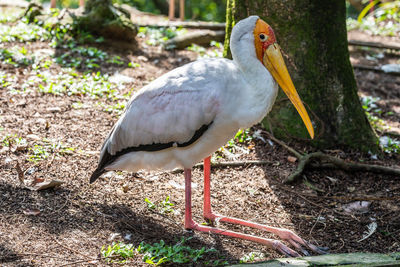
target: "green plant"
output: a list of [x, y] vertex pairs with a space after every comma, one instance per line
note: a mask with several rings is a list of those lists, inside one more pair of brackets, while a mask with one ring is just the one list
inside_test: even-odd
[[163, 200], [160, 204], [160, 209], [161, 213], [170, 213], [174, 211], [173, 206], [174, 208], [174, 204], [170, 202], [170, 196], [167, 196], [165, 200]]
[[56, 58], [56, 62], [61, 65], [65, 67], [79, 68], [83, 68], [92, 69], [100, 67], [100, 63], [108, 58], [108, 54], [94, 47], [77, 46], [72, 48], [62, 55]]
[[[226, 4], [226, 0], [214, 1], [216, 0], [193, 0], [185, 2], [185, 17], [197, 20], [217, 21], [221, 22], [225, 22]], [[168, 6], [166, 1], [163, 6], [159, 4], [163, 2], [153, 0], [114, 0], [114, 2], [121, 3], [126, 3], [133, 6], [142, 11], [158, 14], [162, 13], [166, 14]]]
[[4, 72], [0, 72], [0, 87], [3, 88], [4, 88], [10, 85], [11, 84], [8, 80], [7, 78], [7, 74]]
[[248, 144], [252, 139], [253, 141], [253, 137], [250, 133], [250, 128], [246, 129], [243, 130], [241, 128], [232, 139], [227, 142], [225, 146], [219, 148], [215, 155], [216, 155], [217, 158], [222, 158], [223, 156], [224, 155], [231, 158], [235, 157], [234, 152], [237, 151], [241, 151], [245, 153], [248, 153], [248, 149], [243, 147], [237, 146], [237, 144]]
[[399, 140], [395, 140], [387, 136], [382, 136], [379, 138], [379, 142], [381, 146], [384, 151], [385, 152], [389, 154], [391, 153], [395, 153], [400, 154], [400, 142]]
[[[105, 62], [118, 65], [124, 65], [124, 61], [122, 61], [120, 56], [114, 56], [110, 59], [106, 59], [108, 60]], [[129, 67], [129, 64], [128, 65]]]
[[125, 244], [121, 242], [115, 243], [117, 242], [113, 242], [111, 246], [110, 244], [107, 248], [104, 245], [101, 249], [101, 255], [105, 258], [107, 262], [112, 262], [125, 263], [129, 258], [133, 258], [135, 254], [135, 247], [131, 244]]
[[10, 145], [11, 145], [16, 141], [14, 141], [17, 136], [16, 134], [12, 135], [7, 135], [3, 137], [1, 141], [1, 145], [6, 147], [10, 147]]
[[[191, 239], [182, 237], [180, 241], [173, 245], [167, 245], [162, 239], [159, 243], [147, 244], [143, 242], [136, 248], [131, 244], [125, 244], [122, 242], [114, 242], [110, 245], [106, 247], [102, 245], [101, 254], [109, 263], [123, 263], [139, 254], [143, 254], [143, 261], [151, 265], [159, 266], [163, 263], [177, 264], [192, 263], [196, 262], [200, 259], [202, 259], [205, 254], [216, 252], [216, 249], [206, 249], [203, 247], [200, 249], [195, 249], [184, 245], [185, 242]], [[227, 262], [221, 259], [217, 259], [210, 265], [217, 266]]]
[[155, 204], [152, 202], [147, 198], [145, 198], [145, 202], [147, 203], [149, 209], [157, 210], [161, 213], [169, 213], [174, 212], [174, 208], [173, 210], [174, 204], [170, 202], [170, 198], [168, 195], [165, 199], [158, 204]]
[[29, 24], [22, 22], [24, 21], [20, 21], [14, 25], [3, 25], [5, 24], [0, 25], [0, 42], [17, 42], [40, 41], [44, 41], [49, 40], [51, 36], [49, 32], [41, 26], [34, 24]]
[[94, 97], [92, 98], [105, 97], [111, 99], [121, 99], [118, 90], [118, 84], [109, 81], [109, 75], [103, 75], [99, 72], [93, 73], [79, 74], [71, 69], [63, 69], [63, 72], [55, 75], [46, 72], [37, 74], [35, 79], [30, 86], [34, 86], [38, 88], [39, 92], [57, 95], [88, 95]]
[[45, 146], [35, 144], [33, 147], [29, 148], [30, 154], [27, 160], [29, 161], [36, 162], [43, 160], [48, 158], [49, 154]]
[[192, 51], [197, 53], [199, 54], [199, 58], [209, 58], [222, 57], [223, 55], [223, 47], [222, 43], [211, 41], [210, 46], [212, 47], [216, 47], [213, 49], [208, 49], [208, 50], [205, 48], [196, 44], [192, 44], [192, 45], [186, 48], [186, 50]]
[[144, 38], [146, 37], [148, 38], [146, 42], [146, 44], [153, 46], [157, 46], [163, 44], [170, 39], [178, 35], [182, 34], [186, 32], [186, 30], [182, 28], [171, 27], [159, 28], [143, 27], [139, 27], [138, 37]]
[[108, 105], [106, 105], [100, 102], [98, 103], [99, 105], [104, 107], [104, 110], [110, 113], [113, 113], [117, 115], [123, 114], [121, 113], [125, 110], [126, 102], [127, 101], [121, 101], [123, 102], [118, 102], [114, 104]]
[[194, 44], [192, 44], [188, 47], [185, 49], [187, 50], [195, 52], [199, 54], [200, 56], [200, 57], [204, 55], [206, 51], [206, 50], [203, 46], [199, 46], [199, 45], [192, 43]]
[[22, 12], [19, 8], [16, 8], [15, 10], [11, 10], [8, 7], [7, 12], [4, 12], [0, 13], [0, 23], [14, 22], [18, 20], [23, 14], [23, 10]]
[[159, 243], [147, 244], [142, 241], [137, 249], [137, 253], [144, 254], [143, 259], [144, 262], [154, 265], [158, 265], [162, 263], [171, 263], [180, 264], [192, 262], [196, 262], [200, 259], [207, 253], [216, 252], [216, 249], [206, 249], [203, 247], [200, 249], [194, 249], [188, 246], [186, 246], [183, 244], [191, 238], [185, 239], [183, 236], [180, 241], [174, 245], [167, 245], [162, 239]]
[[55, 155], [59, 155], [62, 156], [72, 154], [75, 150], [75, 148], [67, 146], [61, 142], [56, 142], [46, 139], [42, 139], [44, 140], [41, 140], [40, 144], [34, 144], [34, 146], [28, 148], [29, 153], [27, 161], [35, 162], [35, 163], [48, 158], [51, 154]]
[[145, 202], [146, 202], [149, 209], [156, 209], [156, 205], [147, 198], [145, 198]]
[[253, 262], [259, 260], [263, 260], [261, 259], [265, 258], [265, 254], [261, 252], [250, 252], [249, 254], [245, 255], [241, 258], [240, 259], [240, 263], [248, 263]]
[[236, 134], [234, 138], [235, 141], [239, 143], [244, 143], [253, 140], [252, 134], [251, 136], [250, 133], [250, 128], [246, 129], [240, 129]]
[[[347, 19], [348, 30], [354, 29], [358, 29], [371, 32], [373, 34], [378, 35], [397, 36], [400, 32], [400, 27], [397, 26], [400, 22], [400, 1], [398, 0], [387, 2], [381, 3], [380, 1], [374, 0], [367, 5], [362, 11], [359, 15], [357, 20], [351, 19], [352, 18]], [[370, 12], [372, 9], [373, 6], [375, 11]]]
[[362, 106], [365, 111], [365, 113], [370, 123], [373, 128], [379, 131], [383, 131], [387, 127], [384, 121], [377, 116], [382, 114], [382, 110], [380, 109], [376, 103], [381, 99], [370, 96], [362, 96], [361, 99]]
[[142, 66], [140, 64], [133, 62], [129, 62], [128, 65], [128, 67], [132, 68], [136, 68]]
[[[381, 99], [377, 97], [366, 96], [362, 96], [361, 99], [362, 106], [370, 123], [373, 128], [381, 132], [382, 132], [388, 127], [383, 120], [377, 116], [382, 114], [382, 111], [376, 103]], [[386, 153], [400, 153], [400, 141], [393, 140], [393, 139], [387, 136], [381, 136], [379, 140], [379, 144]], [[391, 115], [391, 112], [387, 112], [386, 115]]]
[[27, 51], [25, 47], [17, 48], [19, 47], [15, 47], [11, 49], [0, 49], [0, 60], [7, 64], [9, 64], [15, 67], [32, 65], [31, 64], [35, 61], [35, 57], [28, 57], [27, 55]]

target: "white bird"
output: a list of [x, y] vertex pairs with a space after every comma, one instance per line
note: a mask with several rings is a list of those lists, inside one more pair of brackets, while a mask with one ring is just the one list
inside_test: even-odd
[[261, 121], [270, 110], [276, 98], [278, 90], [278, 83], [295, 106], [303, 120], [311, 136], [314, 135], [312, 124], [291, 80], [284, 62], [272, 28], [257, 16], [251, 16], [235, 24], [232, 31], [230, 43], [233, 60], [220, 58], [199, 60], [175, 69], [163, 75], [144, 87], [132, 97], [124, 113], [111, 130], [102, 147], [98, 166], [90, 178], [91, 183], [108, 170], [125, 170], [135, 172], [142, 169], [160, 169], [167, 170], [179, 167], [184, 168], [185, 182], [185, 228], [237, 237], [265, 244], [287, 255], [298, 256], [299, 254], [278, 241], [224, 230], [197, 224], [192, 218], [191, 207], [191, 167], [204, 158], [204, 208], [203, 215], [208, 219], [240, 224], [265, 230], [274, 233], [305, 253], [302, 245], [320, 253], [324, 253], [319, 248], [306, 242], [291, 231], [248, 222], [215, 214], [211, 211], [210, 196], [210, 155], [232, 138], [239, 129], [247, 128]]

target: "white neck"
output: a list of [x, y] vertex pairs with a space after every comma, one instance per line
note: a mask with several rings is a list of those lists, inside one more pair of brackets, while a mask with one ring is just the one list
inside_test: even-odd
[[233, 29], [231, 37], [230, 44], [233, 60], [238, 67], [243, 73], [245, 78], [250, 85], [250, 86], [246, 93], [253, 100], [248, 102], [253, 104], [252, 110], [255, 114], [254, 115], [258, 120], [263, 118], [270, 110], [276, 98], [278, 88], [277, 84], [270, 73], [257, 57], [254, 44], [254, 37], [253, 32], [255, 24], [258, 19], [255, 15], [239, 22]]

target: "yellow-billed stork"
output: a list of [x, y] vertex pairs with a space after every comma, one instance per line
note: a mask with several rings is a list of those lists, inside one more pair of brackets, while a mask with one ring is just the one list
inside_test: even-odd
[[297, 249], [305, 253], [304, 246], [318, 253], [325, 252], [305, 241], [290, 230], [276, 228], [216, 214], [211, 211], [210, 196], [210, 155], [232, 138], [239, 129], [249, 127], [261, 121], [270, 110], [276, 98], [279, 84], [300, 114], [310, 135], [314, 136], [312, 124], [289, 75], [272, 28], [257, 16], [251, 16], [238, 22], [233, 28], [230, 43], [233, 60], [220, 58], [216, 59], [202, 59], [172, 70], [150, 83], [135, 94], [128, 104], [124, 113], [111, 130], [102, 147], [98, 166], [90, 178], [91, 183], [106, 171], [113, 170], [126, 170], [134, 172], [143, 169], [172, 169], [178, 167], [184, 167], [185, 187], [185, 228], [236, 237], [261, 243], [272, 247], [289, 256], [298, 256], [299, 254], [278, 241], [201, 225], [193, 221], [191, 209], [191, 167], [204, 158], [204, 207], [203, 214], [205, 218], [243, 225], [272, 232], [290, 243]]

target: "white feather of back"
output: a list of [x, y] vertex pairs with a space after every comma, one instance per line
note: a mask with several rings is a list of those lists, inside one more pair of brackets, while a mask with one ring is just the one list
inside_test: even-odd
[[258, 16], [252, 16], [239, 22], [233, 29], [231, 39], [231, 47], [233, 60], [223, 59], [206, 59], [193, 62], [173, 70], [150, 83], [135, 94], [129, 103], [125, 112], [116, 124], [103, 145], [100, 162], [106, 151], [112, 155], [125, 149], [142, 145], [163, 144], [171, 142], [182, 143], [189, 141], [200, 127], [212, 123], [199, 139], [188, 147], [174, 147], [152, 152], [143, 151], [131, 152], [123, 155], [104, 167], [108, 170], [114, 169], [136, 171], [142, 169], [170, 169], [178, 166], [189, 168], [205, 157], [210, 155], [231, 138], [239, 128], [246, 128], [260, 121], [265, 116], [272, 106], [277, 94], [277, 85], [270, 74], [256, 56], [253, 32]]

